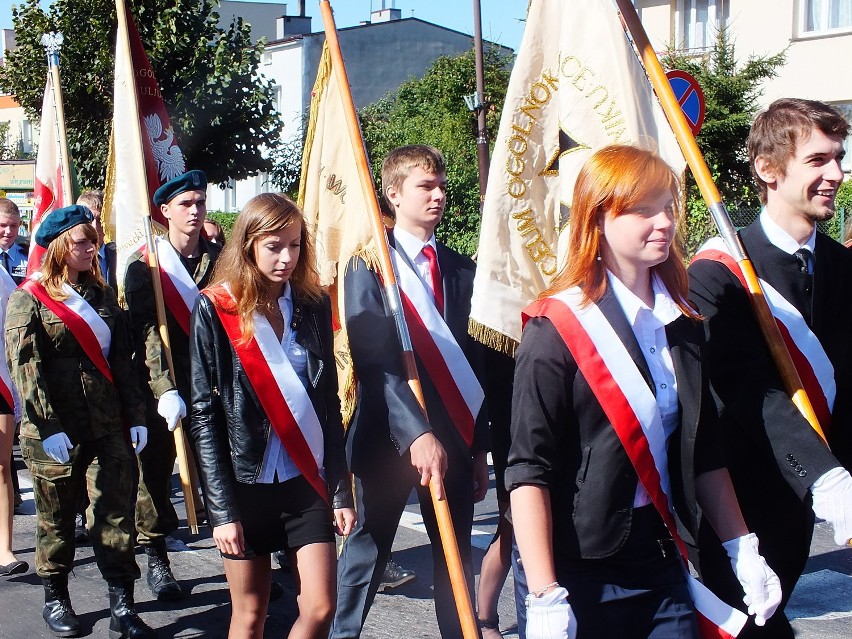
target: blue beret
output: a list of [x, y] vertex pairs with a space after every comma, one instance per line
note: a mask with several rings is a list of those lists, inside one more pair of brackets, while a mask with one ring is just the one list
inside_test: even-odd
[[191, 170], [167, 182], [158, 188], [153, 197], [153, 201], [155, 205], [159, 206], [167, 203], [176, 196], [187, 191], [206, 191], [207, 185], [207, 178], [205, 173], [200, 170]]
[[37, 245], [47, 248], [51, 242], [64, 232], [78, 225], [93, 223], [94, 217], [89, 207], [81, 205], [73, 205], [67, 207], [56, 209], [48, 213], [41, 221], [36, 230], [34, 238]]

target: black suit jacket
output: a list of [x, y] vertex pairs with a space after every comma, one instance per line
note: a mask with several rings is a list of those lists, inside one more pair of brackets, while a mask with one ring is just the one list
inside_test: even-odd
[[[734, 274], [723, 264], [701, 259], [689, 267], [691, 298], [706, 319], [712, 382], [721, 402], [721, 420], [729, 466], [748, 521], [761, 513], [747, 512], [749, 503], [759, 504], [768, 487], [786, 484], [799, 500], [804, 500], [810, 487], [821, 475], [839, 464], [790, 400], [761, 334], [746, 292]], [[838, 458], [850, 462], [849, 435], [852, 370], [852, 253], [820, 232], [816, 235], [814, 275], [800, 274], [796, 259], [770, 243], [758, 221], [741, 231], [740, 236], [759, 276], [770, 284], [800, 311], [809, 323], [835, 367], [837, 394], [830, 437]]]
[[[526, 484], [540, 485], [549, 488], [553, 518], [554, 553], [558, 561], [609, 557], [620, 549], [629, 535], [638, 477], [616, 433], [569, 350], [549, 319], [541, 317], [528, 320], [517, 352], [512, 411], [512, 436], [506, 479], [507, 490]], [[680, 533], [686, 542], [693, 545], [700, 515], [695, 498], [695, 476], [725, 465], [714, 435], [717, 412], [702, 365], [703, 335], [700, 324], [684, 316], [667, 325], [666, 332], [677, 379], [681, 424], [669, 440], [669, 471]], [[597, 304], [627, 349], [651, 388], [655, 388], [648, 366], [623, 310], [610, 289]]]
[[[347, 434], [347, 453], [350, 467], [357, 475], [361, 469], [368, 469], [388, 454], [405, 454], [413, 441], [426, 432], [433, 432], [451, 456], [470, 463], [473, 453], [487, 449], [487, 422], [485, 405], [480, 411], [475, 427], [473, 444], [469, 448], [451, 421], [440, 396], [419, 359], [417, 363], [429, 418], [425, 419], [413, 393], [407, 383], [402, 363], [397, 332], [378, 275], [359, 257], [353, 257], [348, 264], [344, 279], [345, 318], [353, 364], [358, 381], [357, 407]], [[475, 372], [480, 378], [482, 353], [481, 346], [470, 337], [467, 331], [475, 267], [473, 261], [439, 243], [437, 253], [444, 286], [444, 318]], [[409, 260], [401, 250], [402, 259]]]

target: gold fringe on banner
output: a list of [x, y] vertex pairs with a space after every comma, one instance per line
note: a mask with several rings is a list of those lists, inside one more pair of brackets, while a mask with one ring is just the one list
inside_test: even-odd
[[488, 347], [508, 355], [514, 358], [518, 342], [507, 336], [470, 318], [469, 320], [468, 333], [476, 340]]
[[[345, 321], [342, 315], [339, 319], [341, 326], [335, 336], [335, 355], [338, 371], [339, 393], [344, 430], [347, 430], [355, 411], [357, 403], [357, 380], [352, 363], [347, 334], [345, 328]], [[379, 258], [377, 250], [372, 241], [367, 246], [363, 247], [352, 256], [362, 258], [368, 269], [379, 273]], [[343, 288], [343, 278], [339, 277], [337, 282], [338, 308], [342, 310]], [[359, 268], [356, 260], [354, 268]]]
[[[313, 145], [321, 101], [332, 72], [331, 58], [327, 43], [324, 43], [316, 80], [312, 92], [308, 126], [306, 132], [304, 149], [311, 149]], [[310, 153], [303, 153], [303, 159], [297, 203], [300, 208], [304, 208], [304, 197], [309, 171], [309, 161]]]

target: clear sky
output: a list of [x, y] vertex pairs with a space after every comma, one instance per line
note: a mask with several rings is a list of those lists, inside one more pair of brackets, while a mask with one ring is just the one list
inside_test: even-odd
[[[519, 46], [523, 30], [522, 21], [526, 14], [527, 0], [479, 0], [481, 5], [483, 37], [516, 50]], [[473, 33], [473, 0], [395, 0], [395, 7], [401, 10], [402, 17], [415, 17], [466, 33]], [[369, 19], [370, 11], [381, 8], [383, 0], [330, 0], [338, 28], [354, 26], [360, 22]], [[11, 5], [21, 3], [14, 0], [0, 0], [0, 28], [12, 28]], [[322, 24], [317, 0], [307, 0], [305, 12], [314, 19], [312, 23], [314, 30], [322, 30]], [[298, 5], [297, 0], [287, 0], [289, 14], [296, 13]], [[49, 0], [42, 0], [42, 6], [49, 5]], [[389, 7], [393, 0], [384, 0]]]

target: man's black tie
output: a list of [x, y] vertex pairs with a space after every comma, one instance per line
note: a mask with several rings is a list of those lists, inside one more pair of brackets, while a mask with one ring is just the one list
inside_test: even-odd
[[3, 260], [3, 265], [6, 271], [11, 275], [9, 260], [9, 256], [8, 252], [4, 251], [2, 252]]
[[811, 272], [811, 266], [813, 258], [813, 255], [809, 249], [804, 246], [796, 251], [793, 254], [797, 261], [800, 272], [806, 274]]

